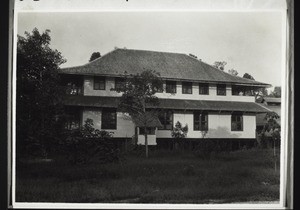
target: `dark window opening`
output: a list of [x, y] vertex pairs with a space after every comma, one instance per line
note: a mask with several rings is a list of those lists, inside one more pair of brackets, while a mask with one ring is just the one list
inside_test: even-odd
[[209, 84], [207, 83], [199, 83], [199, 94], [202, 95], [208, 95], [209, 93]]
[[245, 96], [245, 88], [241, 86], [232, 85], [232, 95], [236, 95]]
[[63, 87], [66, 94], [73, 95], [79, 95], [83, 94], [83, 76], [81, 75], [61, 75], [60, 80], [60, 82]]
[[115, 89], [119, 90], [122, 89], [123, 85], [124, 87], [125, 79], [123, 78], [115, 78]]
[[176, 81], [166, 81], [166, 93], [176, 93]]
[[105, 77], [94, 77], [94, 90], [105, 90]]
[[204, 112], [194, 112], [194, 130], [207, 131], [208, 131], [208, 113]]
[[66, 94], [73, 95], [81, 95], [82, 93], [82, 87], [72, 82], [69, 82], [67, 85], [66, 90]]
[[65, 111], [66, 115], [65, 124], [65, 129], [71, 130], [80, 128], [81, 122], [81, 118], [82, 110], [72, 107], [67, 107], [67, 109]]
[[226, 95], [226, 85], [224, 84], [217, 84], [217, 95]]
[[192, 94], [192, 82], [182, 82], [182, 93], [185, 94]]
[[115, 110], [104, 110], [106, 109], [102, 110], [101, 121], [101, 129], [116, 129], [117, 121], [117, 115]]
[[252, 87], [242, 86], [236, 85], [232, 85], [232, 95], [248, 96], [252, 96], [256, 95], [254, 93], [254, 89]]
[[240, 114], [233, 114], [231, 117], [231, 130], [234, 131], [243, 131], [243, 116]]
[[[155, 128], [151, 127], [147, 127], [147, 134], [150, 135], [155, 135]], [[145, 134], [145, 130], [144, 127], [140, 127], [139, 129], [139, 133], [140, 135], [144, 135]]]
[[69, 130], [78, 129], [80, 126], [80, 119], [79, 119], [75, 117], [69, 117], [65, 123], [65, 129]]
[[164, 111], [166, 112], [162, 112], [159, 116], [160, 123], [162, 124], [162, 127], [159, 128], [159, 130], [171, 130], [173, 127], [173, 112], [171, 111]]

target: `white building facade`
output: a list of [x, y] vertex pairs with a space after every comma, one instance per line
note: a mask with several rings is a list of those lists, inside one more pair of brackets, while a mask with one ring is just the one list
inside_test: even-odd
[[227, 140], [237, 139], [242, 140], [256, 140], [256, 114], [269, 111], [255, 102], [253, 92], [259, 88], [268, 87], [268, 84], [246, 79], [228, 74], [185, 54], [123, 49], [117, 49], [99, 58], [82, 66], [62, 69], [63, 84], [69, 86], [71, 90], [65, 101], [66, 109], [73, 117], [69, 124], [70, 128], [83, 124], [86, 119], [92, 119], [96, 129], [113, 132], [113, 137], [119, 140], [136, 139], [138, 144], [144, 144], [143, 130], [134, 124], [129, 115], [118, 110], [118, 101], [121, 95], [114, 90], [120, 82], [123, 75], [140, 73], [145, 69], [152, 69], [159, 73], [163, 81], [163, 90], [155, 95], [161, 100], [158, 107], [161, 111], [159, 118], [162, 127], [151, 128], [148, 137], [149, 145], [156, 145], [160, 142], [171, 140], [171, 131], [178, 120], [183, 125], [188, 125], [188, 131], [186, 139], [198, 141], [203, 138]]

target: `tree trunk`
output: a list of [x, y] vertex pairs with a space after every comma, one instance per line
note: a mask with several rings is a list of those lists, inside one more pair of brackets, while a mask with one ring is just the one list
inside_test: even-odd
[[145, 133], [144, 135], [145, 139], [145, 146], [146, 154], [146, 158], [148, 158], [148, 140], [147, 131], [146, 127], [144, 127]]
[[[144, 126], [145, 135], [144, 133], [145, 141], [145, 146], [146, 154], [146, 158], [148, 158], [148, 137], [147, 139], [148, 135], [147, 137], [148, 132], [146, 126]], [[144, 97], [143, 104], [143, 112], [146, 113], [146, 104], [145, 99]]]
[[44, 132], [45, 126], [45, 120], [44, 113], [42, 113], [41, 128], [41, 130], [40, 141], [43, 152], [43, 156], [45, 157], [42, 157], [47, 159], [47, 151], [44, 138], [45, 130]]
[[273, 138], [273, 149], [274, 155], [275, 169], [275, 174], [277, 170], [277, 165], [276, 152], [275, 141]]

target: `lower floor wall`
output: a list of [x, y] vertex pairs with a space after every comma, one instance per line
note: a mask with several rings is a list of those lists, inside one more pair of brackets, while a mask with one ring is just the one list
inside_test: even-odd
[[[127, 115], [120, 112], [117, 112], [116, 129], [105, 129], [105, 130], [113, 133], [113, 137], [118, 138], [132, 138], [135, 134], [135, 126], [130, 117]], [[84, 125], [84, 121], [89, 118], [90, 119], [92, 119], [94, 124], [94, 128], [97, 129], [101, 130], [101, 123], [102, 125], [101, 118], [102, 113], [101, 109], [87, 109], [87, 108], [82, 111], [82, 122]]]
[[[156, 135], [147, 135], [147, 139], [148, 145], [157, 145], [157, 139]], [[138, 137], [137, 144], [142, 145], [146, 144], [145, 143], [145, 136], [143, 135], [138, 135]]]
[[[200, 131], [194, 131], [193, 111], [182, 112], [178, 111], [174, 111], [173, 118], [173, 127], [178, 120], [183, 126], [188, 124], [188, 132], [186, 138], [189, 139], [199, 139], [203, 138], [218, 139], [256, 139], [256, 114], [251, 114], [243, 115], [243, 129], [240, 131], [231, 131], [231, 114], [218, 114], [214, 113], [212, 114], [208, 113], [208, 131], [204, 137]], [[135, 135], [138, 135], [137, 143], [144, 144], [144, 135], [139, 135], [139, 130], [140, 129], [135, 129], [135, 126], [130, 117], [126, 114], [117, 111], [116, 118], [116, 129], [104, 129], [113, 133], [113, 138], [134, 138]], [[82, 125], [87, 118], [92, 119], [94, 124], [95, 129], [101, 130], [101, 116], [102, 112], [100, 108], [97, 109], [93, 108], [84, 108], [82, 111], [82, 121], [81, 119]], [[158, 139], [166, 139], [171, 138], [171, 130], [160, 130], [156, 128], [154, 135], [148, 135], [148, 139], [149, 145], [156, 145]]]

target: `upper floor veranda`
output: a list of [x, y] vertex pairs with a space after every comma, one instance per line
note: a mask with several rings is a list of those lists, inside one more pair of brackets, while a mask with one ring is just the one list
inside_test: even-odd
[[[232, 84], [228, 83], [216, 82], [188, 81], [173, 80], [165, 79], [163, 82], [162, 90], [156, 93], [157, 98], [162, 98], [190, 100], [203, 100], [226, 101], [255, 102], [255, 98], [254, 93], [259, 87], [247, 85]], [[62, 75], [62, 85], [66, 87], [66, 93], [72, 95], [99, 96], [120, 97], [123, 93], [118, 93], [115, 88], [122, 83], [122, 78], [117, 77], [101, 76], [77, 75]]]

